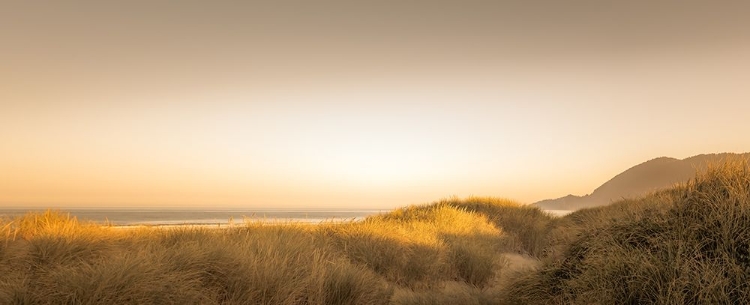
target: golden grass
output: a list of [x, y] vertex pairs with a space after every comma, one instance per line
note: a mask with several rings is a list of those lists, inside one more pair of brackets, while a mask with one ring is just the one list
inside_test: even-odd
[[373, 216], [359, 222], [327, 223], [316, 225], [289, 223], [248, 222], [243, 226], [219, 230], [196, 227], [119, 229], [80, 222], [66, 214], [58, 212], [33, 213], [0, 223], [5, 238], [0, 250], [0, 304], [400, 304], [415, 304], [440, 299], [482, 304], [497, 297], [498, 291], [492, 288], [504, 262], [502, 253], [515, 250], [515, 241], [476, 207], [482, 204], [492, 205], [502, 201], [489, 198], [471, 198], [473, 209], [460, 205], [469, 202], [456, 199], [445, 200], [428, 205], [406, 207], [388, 214]]
[[120, 229], [83, 223], [60, 212], [34, 213], [0, 222], [0, 304], [592, 304], [645, 304], [750, 303], [750, 168], [746, 161], [715, 166], [685, 185], [637, 199], [626, 200], [608, 206], [577, 211], [559, 219], [534, 207], [520, 205], [508, 200], [478, 197], [445, 199], [430, 204], [406, 207], [355, 222], [310, 224], [254, 222], [220, 230], [197, 227]]
[[630, 200], [604, 207], [579, 211], [571, 214], [561, 220], [560, 228], [550, 233], [559, 252], [550, 255], [543, 266], [535, 272], [521, 275], [506, 290], [503, 300], [509, 304], [750, 304], [750, 167], [745, 160], [712, 167], [685, 185], [636, 200]]
[[[316, 236], [307, 227], [293, 225], [275, 226], [249, 225], [243, 228], [220, 230], [198, 228], [118, 230], [79, 223], [63, 214], [49, 212], [44, 214], [30, 214], [5, 225], [7, 239], [1, 253], [0, 270], [4, 275], [0, 280], [0, 303], [5, 304], [353, 304], [387, 304], [392, 289], [385, 281], [365, 267], [355, 265], [322, 246]], [[60, 229], [60, 234], [54, 234], [56, 228]]]

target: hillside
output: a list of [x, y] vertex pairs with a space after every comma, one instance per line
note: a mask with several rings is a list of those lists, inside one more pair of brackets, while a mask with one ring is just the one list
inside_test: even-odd
[[682, 160], [666, 157], [656, 158], [635, 166], [617, 175], [597, 188], [590, 194], [582, 196], [570, 195], [561, 198], [544, 200], [534, 203], [539, 208], [551, 210], [574, 210], [605, 205], [621, 199], [638, 197], [654, 191], [670, 187], [678, 183], [683, 183], [694, 177], [697, 170], [705, 169], [708, 164], [718, 163], [726, 159], [737, 158], [750, 158], [750, 153], [739, 154], [727, 153], [719, 154], [704, 154], [691, 157]]
[[530, 272], [518, 273], [500, 298], [505, 304], [750, 304], [750, 194], [750, 167], [748, 162], [732, 162], [711, 166], [684, 184], [640, 198], [623, 200], [604, 206], [579, 210], [558, 219], [547, 233], [548, 245], [540, 267]]

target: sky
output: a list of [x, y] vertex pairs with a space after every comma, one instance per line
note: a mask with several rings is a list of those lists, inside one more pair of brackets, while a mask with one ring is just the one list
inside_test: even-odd
[[281, 208], [388, 208], [429, 202], [451, 196], [495, 196], [527, 203], [572, 194], [583, 195], [629, 167], [660, 156], [683, 158], [702, 153], [750, 152], [750, 3], [746, 1], [332, 1], [5, 1], [0, 4], [0, 207], [182, 207]]

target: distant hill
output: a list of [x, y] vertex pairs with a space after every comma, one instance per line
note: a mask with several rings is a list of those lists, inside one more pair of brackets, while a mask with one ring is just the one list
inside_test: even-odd
[[573, 210], [604, 205], [625, 198], [637, 197], [661, 189], [685, 182], [696, 175], [696, 170], [705, 169], [708, 164], [720, 162], [727, 159], [738, 158], [745, 158], [750, 159], [750, 153], [739, 154], [729, 153], [705, 154], [690, 157], [682, 160], [666, 157], [656, 158], [635, 166], [617, 175], [594, 190], [591, 194], [583, 196], [569, 195], [561, 198], [545, 200], [533, 203], [543, 209], [558, 210]]

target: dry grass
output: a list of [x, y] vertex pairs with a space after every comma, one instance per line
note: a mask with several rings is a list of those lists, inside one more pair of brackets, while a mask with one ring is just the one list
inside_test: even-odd
[[356, 222], [312, 224], [249, 222], [242, 226], [219, 230], [195, 227], [119, 229], [82, 223], [59, 212], [36, 213], [0, 222], [0, 304], [594, 304], [750, 304], [750, 167], [746, 161], [715, 166], [685, 185], [637, 199], [622, 201], [608, 206], [578, 211], [561, 218], [553, 217], [536, 208], [494, 198], [445, 199], [431, 204], [407, 207]]
[[5, 304], [354, 304], [386, 304], [393, 290], [387, 282], [366, 268], [354, 264], [322, 246], [307, 226], [290, 224], [273, 226], [253, 225], [238, 229], [216, 230], [196, 228], [119, 230], [81, 224], [62, 214], [49, 212], [44, 214], [30, 214], [5, 225], [7, 239], [3, 248], [0, 269], [4, 276], [0, 280], [0, 303]]
[[567, 216], [561, 224], [562, 229], [549, 235], [557, 239], [557, 247], [561, 252], [551, 256], [537, 272], [521, 275], [505, 292], [504, 301], [509, 304], [750, 304], [750, 168], [747, 162], [734, 162], [713, 167], [685, 185], [638, 200], [631, 200], [600, 208], [580, 211]]
[[[311, 224], [248, 222], [245, 226], [220, 230], [195, 227], [164, 229], [156, 228], [120, 229], [83, 223], [60, 212], [38, 213], [4, 221], [0, 226], [5, 237], [0, 249], [0, 303], [5, 304], [387, 304], [418, 304], [443, 299], [451, 302], [484, 304], [497, 298], [498, 292], [493, 286], [504, 262], [503, 252], [512, 251], [513, 239], [475, 207], [482, 204], [492, 205], [499, 200], [474, 198], [469, 201], [450, 199], [428, 205], [407, 207], [358, 222]], [[476, 208], [470, 209], [460, 204], [469, 202]]]

